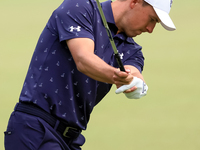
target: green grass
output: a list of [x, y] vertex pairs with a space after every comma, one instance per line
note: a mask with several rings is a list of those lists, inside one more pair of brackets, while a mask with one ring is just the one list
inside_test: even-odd
[[[149, 87], [148, 95], [140, 100], [129, 100], [123, 94], [119, 95], [114, 94], [115, 86], [101, 103], [95, 107], [90, 120], [87, 131], [82, 132], [86, 137], [86, 142], [82, 149], [87, 150], [100, 150], [104, 149], [115, 150], [122, 150], [126, 149], [133, 150], [200, 150], [200, 131], [199, 91], [200, 63], [200, 53], [199, 49], [200, 45], [199, 39], [200, 29], [199, 11], [200, 0], [187, 1], [175, 0], [170, 14], [178, 30], [171, 32], [166, 31], [158, 24], [153, 34], [144, 34], [134, 39], [143, 47], [143, 52], [145, 56], [145, 65], [143, 74]], [[0, 126], [0, 149], [3, 149], [3, 132], [6, 128], [7, 123], [9, 116], [12, 111], [14, 106], [18, 99], [31, 57], [39, 36], [43, 28], [52, 12], [62, 1], [46, 0], [25, 1], [25, 0], [14, 1], [8, 0], [0, 1], [0, 16], [1, 20], [0, 37], [0, 97], [1, 95], [0, 116], [1, 121]]]

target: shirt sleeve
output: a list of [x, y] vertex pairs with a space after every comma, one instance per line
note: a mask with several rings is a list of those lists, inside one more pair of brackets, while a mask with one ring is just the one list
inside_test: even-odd
[[54, 25], [57, 31], [57, 33], [59, 37], [60, 42], [66, 40], [74, 38], [89, 38], [93, 40], [94, 40], [92, 22], [93, 14], [94, 8], [93, 10], [93, 5], [87, 0], [65, 0], [54, 12], [52, 16], [54, 17]]
[[142, 73], [144, 64], [144, 58], [143, 54], [141, 50], [142, 50], [142, 47], [135, 43], [134, 44], [130, 44], [130, 45], [129, 49], [128, 47], [126, 53], [130, 55], [125, 55], [129, 57], [125, 57], [125, 59], [123, 61], [123, 65], [131, 65], [135, 67]]

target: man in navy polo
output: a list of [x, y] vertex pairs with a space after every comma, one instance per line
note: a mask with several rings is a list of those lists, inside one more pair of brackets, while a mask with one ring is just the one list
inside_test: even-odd
[[[128, 98], [134, 98], [134, 92], [137, 88], [135, 81], [144, 82], [141, 72], [143, 71], [144, 59], [141, 48], [132, 38], [144, 32], [152, 32], [157, 22], [160, 22], [168, 30], [176, 29], [171, 20], [166, 23], [165, 19], [169, 12], [165, 7], [170, 10], [165, 4], [170, 4], [169, 0], [163, 0], [159, 3], [154, 0], [116, 0], [115, 2], [107, 1], [101, 5], [122, 61], [127, 72], [119, 71], [110, 42], [97, 7], [96, 0], [65, 0], [53, 13], [41, 34], [34, 52], [22, 90], [20, 95], [19, 102], [16, 106], [14, 111], [11, 115], [5, 135], [5, 150], [23, 149], [58, 150], [64, 149], [67, 150], [78, 150], [85, 143], [85, 138], [80, 134], [82, 130], [86, 130], [87, 124], [94, 106], [98, 104], [109, 91], [113, 83], [122, 90], [117, 93], [124, 92]], [[165, 17], [160, 11], [165, 12]], [[158, 7], [154, 7], [157, 3]]]

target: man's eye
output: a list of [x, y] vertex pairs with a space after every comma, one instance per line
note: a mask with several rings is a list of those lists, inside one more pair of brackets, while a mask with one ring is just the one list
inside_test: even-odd
[[155, 22], [155, 19], [151, 18], [151, 22]]

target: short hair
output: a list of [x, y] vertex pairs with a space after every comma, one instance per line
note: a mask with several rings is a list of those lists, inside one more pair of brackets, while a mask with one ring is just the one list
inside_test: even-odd
[[[143, 7], [148, 6], [151, 4], [149, 4], [145, 1], [143, 0], [143, 2], [142, 6], [145, 6]], [[126, 0], [117, 0], [120, 1], [128, 1]]]
[[143, 2], [142, 6], [145, 6], [143, 7], [148, 6], [150, 5], [150, 4], [143, 0]]

